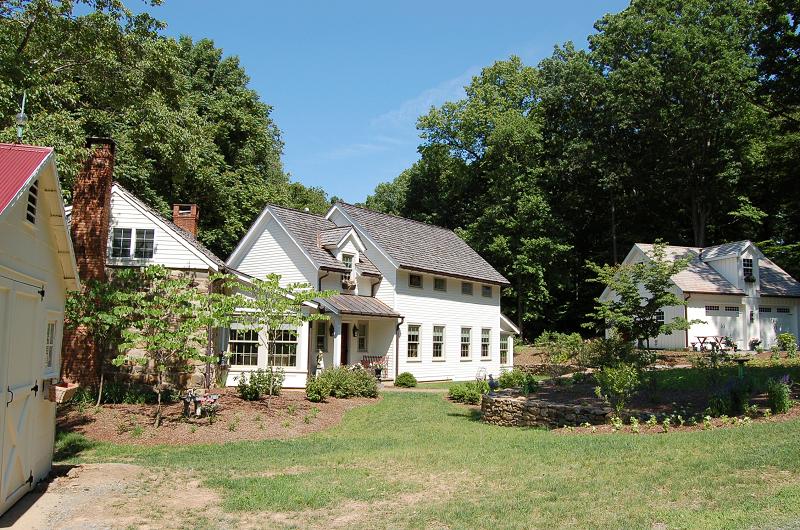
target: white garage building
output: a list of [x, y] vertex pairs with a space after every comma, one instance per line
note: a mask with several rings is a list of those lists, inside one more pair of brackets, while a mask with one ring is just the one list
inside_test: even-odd
[[[684, 317], [688, 320], [701, 320], [705, 323], [692, 325], [688, 331], [658, 336], [653, 346], [663, 349], [675, 349], [692, 348], [692, 343], [698, 344], [698, 336], [726, 336], [736, 343], [739, 349], [748, 350], [753, 339], [760, 340], [762, 348], [769, 349], [780, 333], [789, 332], [797, 336], [799, 327], [800, 301], [800, 283], [769, 259], [750, 241], [740, 241], [706, 248], [671, 246], [666, 247], [667, 258], [690, 258], [688, 268], [673, 277], [674, 292], [685, 299], [687, 306], [665, 307], [659, 316], [668, 322], [677, 317]], [[650, 259], [653, 248], [651, 244], [635, 244], [622, 264], [643, 262]], [[606, 290], [601, 296], [601, 300], [610, 298], [614, 294]]]
[[52, 149], [14, 144], [0, 144], [0, 395], [2, 399], [0, 406], [0, 513], [4, 512], [49, 473], [52, 461], [55, 423], [55, 403], [46, 400], [45, 387], [59, 376], [61, 341], [66, 290], [78, 289], [78, 279], [73, 250], [64, 218], [64, 208]]

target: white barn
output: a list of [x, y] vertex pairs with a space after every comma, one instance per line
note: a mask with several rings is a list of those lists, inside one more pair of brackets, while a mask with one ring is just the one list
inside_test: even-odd
[[52, 149], [14, 144], [0, 144], [0, 392], [4, 406], [0, 412], [0, 513], [4, 512], [49, 473], [52, 462], [56, 404], [47, 400], [46, 386], [58, 381], [66, 290], [76, 290], [79, 284], [75, 259], [65, 219], [62, 198]]
[[281, 348], [295, 354], [272, 360], [253, 334], [232, 332], [226, 348], [231, 355], [231, 368], [228, 383], [233, 385], [240, 373], [278, 364], [286, 371], [286, 387], [302, 387], [319, 364], [324, 367], [380, 362], [385, 364], [384, 379], [393, 380], [399, 372], [410, 372], [422, 381], [474, 379], [477, 374], [499, 374], [502, 369], [513, 366], [513, 336], [519, 330], [500, 313], [500, 294], [508, 281], [452, 231], [338, 202], [323, 216], [270, 205], [266, 207], [227, 261], [230, 268], [259, 279], [273, 273], [281, 276], [281, 283], [306, 283], [319, 290], [332, 290], [340, 294], [317, 301], [317, 309], [331, 317], [285, 334], [288, 345]]
[[[698, 347], [699, 337], [718, 336], [729, 337], [740, 350], [748, 350], [752, 340], [761, 340], [761, 346], [767, 349], [771, 347], [780, 333], [789, 332], [797, 336], [799, 327], [800, 299], [800, 283], [769, 259], [750, 241], [740, 241], [705, 248], [673, 246], [666, 247], [667, 258], [689, 258], [690, 262], [686, 269], [673, 277], [673, 292], [682, 297], [688, 305], [662, 308], [659, 317], [668, 322], [681, 316], [689, 320], [701, 320], [705, 323], [691, 325], [688, 331], [658, 336], [652, 345], [661, 349], [678, 349]], [[640, 263], [650, 259], [653, 245], [640, 243], [633, 246], [622, 264]], [[606, 300], [614, 295], [607, 288], [599, 299]]]

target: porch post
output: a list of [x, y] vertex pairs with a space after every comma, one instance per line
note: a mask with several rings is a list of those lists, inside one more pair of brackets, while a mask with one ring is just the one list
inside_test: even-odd
[[332, 367], [338, 367], [341, 363], [341, 355], [342, 347], [341, 338], [342, 324], [340, 315], [332, 315], [332, 323], [334, 327], [333, 346], [333, 352]]

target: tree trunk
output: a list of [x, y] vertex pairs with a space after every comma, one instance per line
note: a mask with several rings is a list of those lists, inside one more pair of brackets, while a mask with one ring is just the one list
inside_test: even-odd
[[159, 372], [158, 380], [158, 384], [156, 388], [157, 398], [157, 408], [154, 423], [154, 427], [159, 428], [162, 416], [162, 398], [161, 394], [162, 382], [162, 377]]
[[100, 373], [98, 392], [96, 407], [100, 406], [102, 401], [102, 397], [104, 385], [104, 372], [101, 368]]
[[523, 309], [522, 286], [522, 281], [519, 276], [517, 279], [517, 326], [520, 331], [520, 340], [524, 339], [523, 320]]
[[614, 196], [612, 191], [610, 203], [611, 211], [611, 228], [612, 248], [613, 264], [616, 265], [619, 263], [618, 257], [617, 238], [616, 228], [615, 209]]
[[694, 245], [701, 248], [705, 246], [705, 235], [709, 212], [709, 208], [703, 205], [699, 197], [695, 194], [693, 194], [691, 200], [691, 209], [692, 225], [694, 241]]

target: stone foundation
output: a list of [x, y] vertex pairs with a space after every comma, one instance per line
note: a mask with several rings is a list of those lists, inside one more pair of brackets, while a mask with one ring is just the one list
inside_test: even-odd
[[565, 426], [578, 426], [586, 423], [597, 425], [608, 423], [613, 415], [613, 409], [598, 403], [580, 404], [569, 404], [557, 403], [539, 399], [534, 396], [522, 395], [515, 391], [501, 391], [483, 396], [481, 407], [483, 421], [492, 424], [506, 426], [559, 428]]

